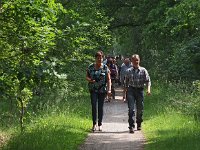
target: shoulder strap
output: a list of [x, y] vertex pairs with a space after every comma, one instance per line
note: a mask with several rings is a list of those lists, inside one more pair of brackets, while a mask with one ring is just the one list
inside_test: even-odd
[[90, 71], [95, 70], [93, 69], [94, 67], [94, 63], [93, 63], [89, 65], [88, 68]]
[[104, 63], [103, 66], [104, 64], [103, 69], [106, 70], [107, 68], [105, 64]]

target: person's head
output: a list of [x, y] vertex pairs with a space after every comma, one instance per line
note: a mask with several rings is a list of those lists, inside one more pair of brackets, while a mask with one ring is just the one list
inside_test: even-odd
[[129, 58], [126, 58], [124, 59], [124, 63], [127, 67], [130, 63], [130, 62]]
[[95, 55], [95, 60], [97, 64], [98, 64], [102, 63], [103, 59], [103, 55], [104, 56], [102, 51], [97, 51]]
[[107, 59], [107, 64], [108, 66], [112, 64], [113, 64], [113, 59], [111, 57]]
[[116, 60], [117, 59], [113, 58], [113, 64], [116, 64]]
[[135, 55], [132, 55], [131, 59], [132, 63], [135, 68], [138, 68], [140, 63], [140, 58], [138, 54], [133, 54]]

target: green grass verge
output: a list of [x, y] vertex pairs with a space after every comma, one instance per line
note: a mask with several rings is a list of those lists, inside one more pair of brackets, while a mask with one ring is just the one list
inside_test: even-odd
[[16, 150], [62, 150], [66, 149], [69, 150], [73, 150], [77, 149], [79, 145], [83, 142], [87, 135], [90, 127], [91, 121], [85, 118], [80, 118], [82, 117], [75, 115], [56, 114], [42, 118], [38, 118], [36, 122], [31, 124], [27, 126], [26, 130], [23, 134], [17, 133], [13, 136], [11, 138], [4, 149], [7, 150], [15, 149]]
[[[62, 99], [58, 104], [53, 106], [47, 105], [45, 111], [41, 111], [40, 113], [30, 120], [30, 122], [25, 124], [26, 126], [24, 134], [20, 134], [19, 129], [13, 126], [9, 129], [5, 128], [0, 129], [0, 140], [2, 136], [6, 144], [3, 148], [3, 150], [65, 150], [63, 149], [72, 150], [77, 149], [84, 141], [88, 133], [92, 123], [91, 118], [90, 100], [88, 94], [84, 91], [73, 93], [66, 98]], [[184, 149], [199, 150], [200, 144], [199, 145], [200, 137], [200, 123], [191, 115], [183, 115], [184, 113], [180, 110], [187, 110], [185, 109], [176, 108], [180, 105], [173, 105], [173, 101], [178, 101], [174, 104], [179, 104], [179, 100], [181, 93], [165, 86], [156, 85], [155, 87], [152, 87], [152, 96], [149, 97], [145, 97], [145, 108], [143, 130], [145, 134], [147, 141], [145, 145], [145, 150], [180, 150]], [[184, 94], [184, 101], [187, 99]], [[192, 102], [191, 96], [188, 96]]]
[[[145, 112], [143, 128], [147, 140], [145, 146], [145, 150], [184, 150], [182, 149], [189, 150], [199, 150], [200, 146], [200, 122], [195, 119], [193, 115], [187, 115], [183, 112], [181, 112], [179, 108], [174, 107], [172, 101], [169, 99], [175, 99], [178, 101], [180, 100], [176, 98], [177, 93], [179, 99], [181, 94], [177, 91], [170, 90], [166, 87], [162, 87], [156, 86], [152, 91], [152, 96], [146, 97], [145, 102]], [[192, 99], [187, 99], [190, 100]]]
[[45, 103], [38, 109], [36, 113], [30, 113], [30, 116], [24, 121], [25, 128], [24, 132], [20, 134], [19, 124], [14, 123], [13, 125], [6, 127], [0, 126], [0, 140], [2, 136], [5, 139], [2, 144], [0, 142], [0, 150], [2, 146], [2, 150], [73, 150], [77, 149], [84, 141], [90, 130], [92, 122], [91, 117], [91, 108], [89, 96], [88, 92], [85, 90], [77, 90], [68, 94], [64, 97], [60, 94], [62, 98], [56, 97], [56, 100], [50, 97], [52, 95], [47, 95], [46, 99], [51, 102], [55, 101], [55, 103]]
[[199, 145], [200, 135], [200, 127], [198, 123], [193, 120], [195, 119], [188, 117], [184, 116], [173, 111], [170, 111], [165, 114], [161, 114], [149, 120], [145, 121], [144, 129], [146, 137], [147, 137], [146, 149], [149, 150], [181, 150], [185, 149], [190, 150], [199, 150], [200, 144]]

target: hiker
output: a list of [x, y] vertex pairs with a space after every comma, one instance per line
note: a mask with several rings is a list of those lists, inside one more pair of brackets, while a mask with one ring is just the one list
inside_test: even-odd
[[[93, 124], [92, 129], [93, 133], [95, 131], [97, 126], [97, 112], [98, 114], [98, 130], [101, 131], [102, 131], [102, 127], [103, 111], [103, 106], [106, 94], [111, 95], [111, 84], [110, 71], [107, 66], [103, 64], [103, 53], [102, 51], [98, 51], [95, 55], [95, 63], [90, 64], [87, 69], [86, 74], [86, 79], [88, 82], [88, 86], [90, 94], [91, 99], [92, 111], [92, 116]], [[98, 104], [98, 110], [97, 107], [97, 102]]]
[[[110, 71], [111, 83], [111, 94], [113, 99], [115, 99], [115, 84], [118, 74], [118, 69], [116, 65], [115, 63], [114, 65], [114, 58], [109, 58], [107, 61], [107, 65]], [[110, 102], [111, 98], [112, 97], [108, 97], [108, 101]]]
[[124, 82], [125, 84], [124, 80], [125, 82], [125, 74], [128, 68], [129, 69], [131, 66], [132, 68], [132, 65], [129, 58], [127, 58], [129, 57], [125, 58], [123, 64], [121, 65], [120, 78], [120, 83], [122, 84], [123, 88], [123, 101], [126, 102], [127, 102], [127, 87], [126, 89]]
[[122, 77], [120, 77], [121, 73], [121, 67], [123, 63], [123, 60], [122, 55], [120, 55], [116, 57], [116, 64], [118, 68], [118, 81], [117, 81], [119, 86], [121, 86], [121, 82], [120, 78]]
[[145, 68], [140, 66], [140, 59], [139, 55], [135, 54], [133, 56], [132, 54], [131, 61], [133, 66], [127, 70], [125, 77], [125, 85], [127, 88], [127, 92], [128, 110], [128, 115], [129, 131], [130, 133], [134, 133], [135, 124], [134, 123], [135, 113], [135, 109], [134, 105], [136, 104], [136, 112], [137, 112], [136, 116], [137, 130], [141, 130], [141, 123], [143, 122], [143, 118], [144, 102], [144, 86], [148, 87], [147, 88], [147, 95], [150, 95], [151, 93], [150, 88], [151, 84], [150, 77], [146, 69]]

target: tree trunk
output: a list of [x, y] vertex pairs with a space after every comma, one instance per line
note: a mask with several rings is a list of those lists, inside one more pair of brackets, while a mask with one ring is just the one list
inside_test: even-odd
[[23, 102], [21, 98], [19, 98], [20, 103], [21, 105], [20, 118], [20, 124], [21, 132], [23, 132], [24, 128], [23, 120], [24, 118], [24, 107]]

